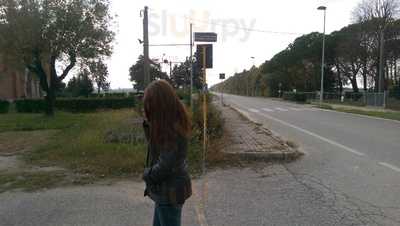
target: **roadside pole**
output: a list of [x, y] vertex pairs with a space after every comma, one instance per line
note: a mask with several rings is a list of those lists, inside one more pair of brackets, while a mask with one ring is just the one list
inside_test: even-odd
[[150, 78], [150, 69], [149, 50], [149, 43], [148, 24], [148, 8], [146, 5], [144, 9], [143, 29], [143, 38], [144, 58], [144, 90], [149, 84], [151, 79]]
[[224, 82], [225, 78], [225, 74], [224, 73], [220, 73], [219, 77], [222, 82], [221, 85], [222, 85], [221, 87], [221, 91], [220, 89], [221, 93], [221, 105], [224, 106], [223, 98], [224, 90], [224, 84], [225, 86]]
[[203, 175], [205, 175], [205, 168], [207, 145], [208, 141], [207, 134], [207, 111], [208, 113], [207, 104], [207, 88], [206, 64], [206, 53], [207, 49], [204, 45], [203, 50], [203, 66], [202, 64], [203, 70], [203, 164], [202, 168], [203, 172]]
[[190, 27], [190, 106], [193, 111], [193, 102], [192, 98], [193, 92], [193, 25], [191, 22]]

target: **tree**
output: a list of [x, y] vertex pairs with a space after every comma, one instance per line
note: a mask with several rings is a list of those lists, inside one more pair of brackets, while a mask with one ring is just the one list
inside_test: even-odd
[[97, 89], [97, 93], [99, 94], [101, 90], [106, 91], [108, 91], [110, 86], [110, 82], [107, 81], [108, 77], [108, 70], [107, 65], [101, 60], [97, 60], [99, 61], [95, 61], [89, 62], [89, 69], [91, 73], [91, 76], [93, 80], [96, 84]]
[[[109, 0], [0, 0], [0, 48], [10, 61], [14, 62], [18, 65], [21, 64], [32, 72], [39, 76], [41, 87], [46, 94], [47, 109], [45, 114], [54, 115], [54, 105], [56, 93], [56, 88], [60, 82], [64, 80], [69, 73], [75, 66], [78, 62], [97, 58], [103, 56], [110, 56], [112, 48], [111, 44], [114, 38], [114, 34], [110, 29], [113, 19], [109, 12]], [[63, 69], [60, 69], [62, 64]]]
[[[365, 57], [365, 53], [363, 45], [363, 34], [360, 30], [360, 24], [354, 24], [346, 27], [337, 32], [333, 32], [330, 36], [330, 40], [334, 40], [335, 43], [332, 43], [334, 48], [334, 65], [336, 73], [340, 76], [341, 81], [341, 85], [346, 84], [348, 80], [352, 86], [354, 92], [359, 92], [358, 82], [358, 78], [360, 73], [363, 69], [363, 60]], [[340, 90], [342, 91], [342, 86]]]
[[94, 90], [93, 83], [91, 79], [90, 78], [90, 72], [85, 69], [79, 73], [77, 77], [73, 77], [68, 83], [66, 91], [72, 95], [74, 97], [88, 97]]
[[[385, 43], [387, 38], [387, 30], [390, 25], [399, 17], [400, 13], [400, 0], [363, 0], [356, 8], [353, 13], [353, 16], [356, 22], [364, 24], [367, 23], [374, 31], [374, 40], [376, 47], [374, 52], [376, 53], [376, 62], [377, 74], [375, 77], [375, 86], [376, 90], [382, 90], [384, 84], [383, 82], [379, 84], [379, 81], [384, 80], [385, 62]], [[383, 75], [381, 79], [379, 75]]]
[[[134, 88], [137, 90], [143, 90], [145, 89], [144, 84], [144, 69], [143, 67], [144, 63], [144, 59], [143, 55], [140, 55], [136, 63], [130, 67], [129, 71], [130, 81], [135, 83], [134, 84]], [[165, 73], [161, 71], [161, 66], [158, 64], [152, 63], [150, 66], [150, 73], [151, 81], [158, 79], [162, 79], [169, 80], [168, 75]]]
[[173, 85], [177, 88], [184, 87], [184, 88], [189, 86], [190, 84], [190, 62], [191, 61], [187, 60], [185, 62], [178, 64], [180, 65], [175, 65], [172, 70], [171, 81]]

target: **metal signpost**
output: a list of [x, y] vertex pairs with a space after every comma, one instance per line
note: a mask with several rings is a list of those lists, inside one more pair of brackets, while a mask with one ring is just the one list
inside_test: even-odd
[[[197, 45], [197, 49], [198, 59], [200, 64], [202, 68], [203, 76], [203, 162], [202, 169], [204, 175], [205, 173], [205, 169], [206, 155], [208, 139], [207, 138], [207, 95], [208, 91], [207, 82], [206, 70], [213, 67], [213, 48], [212, 44], [203, 44]], [[217, 42], [217, 34], [210, 32], [194, 32], [194, 42]]]
[[[223, 107], [224, 105], [223, 99], [224, 87], [224, 83], [222, 83], [221, 96], [221, 103]], [[220, 75], [220, 80], [222, 80], [222, 82], [225, 78], [225, 73], [220, 73], [219, 77]]]

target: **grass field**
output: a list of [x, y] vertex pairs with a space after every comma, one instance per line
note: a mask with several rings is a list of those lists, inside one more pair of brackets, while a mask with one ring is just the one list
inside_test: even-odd
[[[101, 179], [124, 178], [140, 178], [146, 160], [146, 143], [141, 125], [143, 121], [134, 109], [108, 111], [84, 114], [76, 114], [61, 112], [57, 112], [54, 117], [50, 118], [40, 114], [22, 114], [12, 113], [0, 115], [0, 156], [17, 155], [26, 168], [50, 169], [55, 168], [55, 170], [40, 170], [36, 171], [26, 170], [8, 172], [0, 169], [0, 192], [14, 189], [33, 190], [50, 187], [75, 184], [87, 184]], [[189, 146], [188, 160], [192, 175], [196, 175], [201, 170], [202, 145], [199, 135], [200, 129], [195, 126], [202, 123], [194, 123], [194, 134]], [[224, 157], [217, 150], [212, 150], [208, 156], [211, 165], [221, 162]], [[214, 113], [210, 120], [215, 128], [221, 128], [219, 114]], [[219, 139], [212, 135], [212, 140]], [[210, 131], [218, 130], [210, 127]]]

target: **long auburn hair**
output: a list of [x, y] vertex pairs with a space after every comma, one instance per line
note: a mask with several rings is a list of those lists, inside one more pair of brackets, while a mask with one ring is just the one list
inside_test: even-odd
[[158, 80], [151, 83], [146, 89], [144, 93], [144, 109], [150, 128], [150, 142], [158, 145], [165, 146], [176, 145], [176, 140], [178, 135], [188, 139], [191, 132], [191, 121], [187, 110], [183, 103], [181, 102], [172, 86], [166, 80]]

